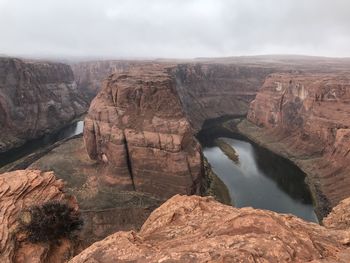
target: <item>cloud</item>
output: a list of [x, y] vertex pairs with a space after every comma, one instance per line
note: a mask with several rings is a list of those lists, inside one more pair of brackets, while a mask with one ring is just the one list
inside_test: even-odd
[[76, 0], [0, 0], [0, 29], [1, 35], [0, 52], [12, 55], [42, 56], [137, 57], [177, 57], [222, 56], [282, 53], [291, 53], [334, 56], [350, 56], [350, 17], [347, 12], [350, 8], [350, 1], [346, 0], [218, 0]]

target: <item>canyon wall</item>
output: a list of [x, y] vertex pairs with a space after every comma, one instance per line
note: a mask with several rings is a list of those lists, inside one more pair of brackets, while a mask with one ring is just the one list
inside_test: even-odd
[[168, 198], [177, 193], [200, 194], [203, 174], [203, 160], [200, 145], [194, 137], [192, 129], [184, 113], [176, 91], [176, 83], [174, 79], [163, 66], [152, 66], [143, 69], [135, 68], [126, 74], [114, 74], [107, 79], [102, 89], [92, 102], [87, 116], [85, 120], [84, 137], [86, 148], [90, 158], [97, 160], [111, 167], [115, 167], [115, 173], [104, 180], [112, 184], [132, 183], [134, 190], [147, 193], [163, 198]]
[[229, 115], [236, 116], [246, 116], [250, 102], [254, 99], [266, 76], [275, 70], [271, 67], [265, 66], [247, 66], [239, 64], [197, 63], [199, 64], [180, 64], [172, 70], [177, 82], [177, 90], [182, 102], [183, 107], [193, 127], [198, 131], [202, 126], [205, 120], [216, 118]]
[[23, 144], [28, 140], [39, 137], [44, 134], [58, 130], [78, 116], [85, 112], [88, 106], [87, 103], [78, 92], [70, 66], [64, 64], [58, 63], [31, 61], [24, 61], [19, 59], [9, 58], [0, 58], [0, 152], [4, 152], [12, 148], [17, 147]]
[[139, 61], [117, 60], [101, 60], [99, 61], [91, 61], [72, 63], [71, 67], [74, 73], [75, 79], [77, 83], [78, 90], [90, 101], [95, 97], [100, 90], [102, 86], [103, 81], [110, 75], [114, 73], [119, 74], [123, 72], [127, 72], [130, 68], [146, 66], [155, 63], [150, 61]]
[[255, 100], [251, 103], [247, 119], [257, 126], [253, 126], [246, 122], [241, 125], [241, 131], [245, 133], [270, 148], [292, 160], [306, 172], [319, 202], [318, 206], [324, 206], [322, 213], [327, 215], [327, 211], [341, 200], [350, 196], [350, 169], [348, 165], [350, 158], [349, 151], [350, 139], [350, 79], [348, 73], [325, 73], [321, 74], [304, 72], [297, 74], [273, 74], [268, 77], [257, 95]]
[[[350, 219], [342, 219], [339, 227], [337, 215], [331, 216], [327, 222], [329, 229], [313, 223], [308, 223], [292, 215], [283, 215], [268, 211], [246, 208], [239, 209], [216, 202], [212, 198], [195, 196], [184, 196], [176, 195], [153, 212], [144, 224], [140, 231], [118, 232], [94, 244], [68, 262], [74, 263], [87, 262], [240, 262], [325, 262], [330, 262], [346, 263], [350, 261], [349, 236], [349, 228], [344, 228], [344, 223]], [[349, 202], [344, 202], [337, 210], [349, 210]]]

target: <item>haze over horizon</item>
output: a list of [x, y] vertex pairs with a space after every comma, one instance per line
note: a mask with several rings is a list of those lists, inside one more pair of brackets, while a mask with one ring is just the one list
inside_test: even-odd
[[0, 29], [2, 33], [0, 44], [0, 54], [15, 56], [40, 57], [57, 57], [152, 58], [178, 58], [217, 57], [274, 54], [295, 54], [336, 57], [350, 57], [350, 1], [346, 0], [282, 0], [278, 1], [268, 0], [166, 0], [151, 0], [147, 1], [137, 0], [35, 0], [31, 1], [19, 0], [0, 0]]

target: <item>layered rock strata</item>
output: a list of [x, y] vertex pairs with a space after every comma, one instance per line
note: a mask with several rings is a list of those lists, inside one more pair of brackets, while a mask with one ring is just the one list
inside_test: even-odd
[[53, 245], [41, 243], [34, 244], [26, 241], [25, 236], [18, 229], [18, 218], [21, 210], [32, 205], [39, 205], [51, 200], [66, 201], [72, 206], [78, 209], [75, 199], [64, 194], [63, 189], [63, 180], [57, 180], [52, 172], [42, 172], [38, 170], [19, 170], [17, 171], [1, 174], [0, 179], [0, 262], [6, 263], [21, 262], [64, 262], [74, 255], [75, 251], [75, 245], [67, 239], [57, 240], [57, 244]]
[[42, 135], [59, 129], [87, 110], [87, 103], [78, 92], [70, 66], [59, 63], [55, 63], [32, 61], [24, 61], [19, 59], [9, 58], [0, 58], [0, 152], [4, 152], [12, 148], [17, 147], [23, 144], [28, 140], [36, 138]]
[[84, 133], [84, 138], [87, 151], [90, 157], [117, 169], [114, 176], [107, 179], [111, 184], [127, 180], [131, 180], [134, 190], [151, 194], [163, 198], [167, 198], [178, 193], [196, 194], [200, 192], [201, 182], [203, 171], [203, 160], [200, 145], [194, 137], [191, 127], [182, 109], [181, 104], [176, 92], [176, 82], [164, 67], [153, 67], [141, 70], [134, 70], [124, 75], [113, 75], [108, 78], [99, 94], [92, 102], [87, 116], [85, 120]]
[[94, 244], [72, 259], [71, 263], [90, 262], [225, 262], [334, 262], [344, 263], [350, 261], [349, 236], [349, 229], [343, 230], [329, 229], [313, 223], [308, 223], [291, 215], [283, 215], [272, 212], [247, 208], [238, 209], [218, 203], [211, 198], [206, 198], [195, 196], [190, 197], [177, 195], [169, 200], [151, 214], [139, 232], [118, 232], [101, 241]]
[[348, 175], [350, 171], [348, 164], [350, 160], [349, 154], [350, 136], [350, 80], [345, 73], [331, 74], [315, 74], [301, 73], [299, 74], [273, 74], [268, 77], [250, 107], [247, 119], [257, 126], [252, 126], [248, 123], [240, 125], [240, 130], [270, 148], [292, 160], [297, 164], [308, 174], [311, 183], [318, 196], [319, 206], [324, 206], [321, 214], [326, 214], [330, 207], [334, 206], [341, 200], [350, 196], [350, 179]]

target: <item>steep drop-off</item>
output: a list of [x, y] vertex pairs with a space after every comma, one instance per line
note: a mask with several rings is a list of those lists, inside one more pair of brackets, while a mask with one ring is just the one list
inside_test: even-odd
[[[238, 209], [218, 203], [211, 198], [206, 198], [195, 196], [190, 197], [177, 195], [169, 200], [151, 214], [139, 232], [118, 232], [101, 241], [94, 244], [72, 259], [70, 263], [91, 262], [203, 262], [264, 262], [268, 263], [283, 262], [330, 262], [346, 263], [350, 260], [349, 237], [348, 228], [338, 230], [338, 217], [332, 217], [326, 222], [331, 228], [326, 228], [313, 223], [309, 223], [290, 215], [281, 215], [273, 212], [248, 208]], [[343, 203], [341, 209], [349, 209], [348, 203]], [[341, 224], [348, 220], [342, 219]]]
[[58, 130], [78, 116], [87, 110], [88, 104], [78, 92], [70, 66], [64, 64], [39, 61], [24, 61], [19, 59], [9, 58], [0, 58], [0, 152], [4, 152], [12, 148], [17, 147], [23, 144], [27, 141], [41, 136], [46, 133]]
[[347, 73], [320, 74], [300, 73], [298, 74], [274, 74], [269, 76], [260, 90], [256, 98], [251, 104], [247, 119], [257, 126], [244, 122], [239, 126], [241, 131], [268, 147], [292, 160], [302, 168], [309, 176], [309, 180], [316, 196], [317, 205], [321, 208], [319, 212], [323, 215], [341, 200], [350, 196], [350, 179], [348, 175], [350, 171], [348, 164], [350, 160], [349, 150], [350, 140], [350, 80]]
[[124, 75], [113, 75], [108, 78], [103, 88], [92, 102], [87, 116], [85, 120], [84, 137], [86, 148], [90, 157], [115, 168], [115, 174], [105, 179], [111, 184], [120, 184], [131, 180], [135, 190], [152, 194], [166, 199], [177, 193], [191, 194], [200, 193], [203, 173], [203, 161], [201, 149], [199, 144], [193, 135], [192, 129], [182, 109], [181, 104], [176, 92], [175, 81], [164, 67], [153, 66], [141, 70], [135, 69]]

